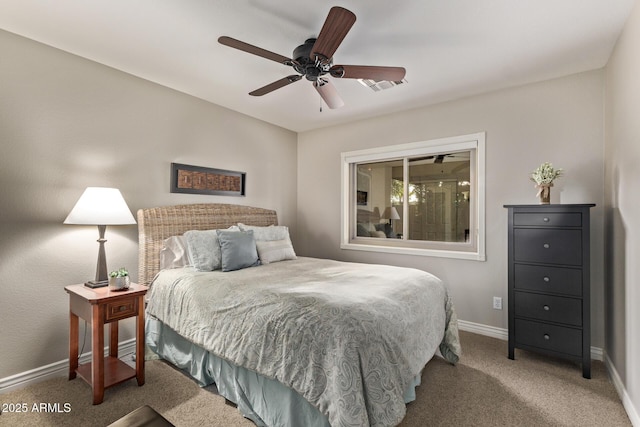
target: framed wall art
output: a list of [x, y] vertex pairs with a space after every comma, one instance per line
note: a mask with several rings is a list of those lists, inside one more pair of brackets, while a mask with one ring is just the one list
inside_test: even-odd
[[356, 195], [357, 197], [357, 205], [362, 206], [367, 206], [368, 202], [368, 192], [366, 191], [362, 191], [358, 190]]
[[245, 196], [245, 185], [246, 173], [242, 172], [219, 169], [175, 163], [171, 163], [171, 183], [170, 188], [172, 193], [184, 193], [214, 195], [241, 196]]

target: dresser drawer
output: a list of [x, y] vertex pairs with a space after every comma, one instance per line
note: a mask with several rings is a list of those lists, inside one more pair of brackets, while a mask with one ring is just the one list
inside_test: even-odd
[[568, 230], [564, 229], [560, 230], [550, 229], [513, 229], [514, 237], [514, 257], [516, 262], [531, 262], [581, 266], [582, 261], [582, 234], [580, 230]]
[[578, 327], [582, 325], [582, 300], [574, 298], [546, 295], [515, 291], [515, 317], [524, 317], [541, 320], [566, 324]]
[[138, 314], [138, 305], [136, 302], [136, 298], [129, 298], [127, 299], [123, 299], [107, 303], [105, 306], [105, 323], [120, 319], [139, 315]]
[[580, 227], [582, 224], [582, 215], [579, 213], [514, 213], [513, 221], [515, 226], [538, 226], [561, 227]]
[[582, 296], [582, 270], [578, 269], [546, 266], [519, 264], [514, 264], [514, 285], [515, 289], [533, 290], [543, 292], [549, 292], [577, 296]]
[[516, 319], [515, 322], [515, 339], [516, 345], [523, 345], [572, 355], [578, 357], [582, 356], [582, 331], [578, 329], [547, 324], [538, 322]]

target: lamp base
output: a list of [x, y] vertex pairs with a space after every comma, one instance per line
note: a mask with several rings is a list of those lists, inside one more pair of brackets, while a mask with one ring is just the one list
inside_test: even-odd
[[84, 284], [86, 287], [93, 288], [98, 288], [108, 286], [108, 280], [98, 281], [92, 280], [90, 281], [84, 283]]

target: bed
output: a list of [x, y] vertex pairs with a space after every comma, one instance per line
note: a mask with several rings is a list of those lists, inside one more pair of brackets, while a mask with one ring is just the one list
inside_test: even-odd
[[[289, 230], [278, 224], [276, 211], [230, 204], [194, 204], [138, 210], [139, 240], [139, 283], [149, 284], [146, 323], [146, 343], [150, 351], [187, 372], [203, 386], [215, 383], [219, 393], [236, 405], [242, 414], [260, 426], [396, 426], [404, 417], [407, 403], [413, 400], [423, 367], [437, 353], [455, 365], [460, 353], [456, 315], [445, 285], [434, 275], [415, 269], [334, 261], [296, 256], [292, 247], [282, 246], [282, 233]], [[222, 269], [202, 272], [201, 259], [191, 259], [191, 266], [160, 270], [160, 252], [172, 236], [188, 236], [191, 244], [199, 236], [211, 236], [213, 229], [221, 251]], [[237, 241], [243, 240], [243, 249], [252, 243], [246, 239], [252, 239], [259, 261], [238, 267], [228, 253], [237, 254]], [[200, 249], [186, 245], [197, 255]]]

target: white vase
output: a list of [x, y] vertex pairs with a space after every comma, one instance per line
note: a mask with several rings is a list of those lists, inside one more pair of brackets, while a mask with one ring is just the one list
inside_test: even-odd
[[121, 291], [129, 289], [130, 285], [130, 278], [129, 276], [125, 276], [123, 277], [109, 277], [109, 283], [108, 285], [110, 290], [115, 291]]

